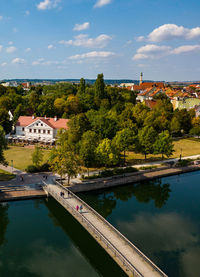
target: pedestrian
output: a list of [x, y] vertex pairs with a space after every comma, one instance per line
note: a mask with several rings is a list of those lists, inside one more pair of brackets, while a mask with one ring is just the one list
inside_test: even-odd
[[80, 205], [80, 213], [82, 213], [83, 207], [84, 206]]
[[64, 199], [64, 197], [65, 193], [63, 192], [62, 194]]
[[79, 206], [77, 204], [76, 209], [78, 212], [79, 210]]
[[62, 197], [62, 192], [60, 192], [60, 196]]

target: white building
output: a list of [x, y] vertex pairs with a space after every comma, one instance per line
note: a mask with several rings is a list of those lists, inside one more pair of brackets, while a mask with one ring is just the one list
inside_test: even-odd
[[16, 135], [19, 136], [23, 137], [26, 139], [31, 139], [29, 140], [35, 139], [40, 140], [51, 141], [55, 139], [58, 130], [62, 128], [67, 129], [68, 129], [67, 122], [68, 124], [69, 119], [57, 119], [57, 117], [53, 118], [42, 117], [26, 116], [20, 116], [16, 124]]

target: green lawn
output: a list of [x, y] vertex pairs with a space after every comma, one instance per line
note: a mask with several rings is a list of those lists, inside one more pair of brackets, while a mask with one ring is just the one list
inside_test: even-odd
[[15, 175], [1, 169], [0, 170], [0, 181], [8, 181], [14, 178], [15, 176]]
[[[27, 166], [31, 164], [32, 164], [32, 154], [34, 151], [34, 149], [30, 148], [21, 147], [17, 146], [9, 146], [9, 149], [4, 152], [5, 153], [5, 157], [10, 166], [11, 164], [11, 160], [13, 160], [13, 167], [21, 170], [24, 171]], [[45, 150], [43, 151], [44, 155], [43, 162], [45, 162], [48, 160], [49, 152], [50, 152], [49, 150]]]
[[[174, 141], [174, 150], [175, 150], [172, 156], [169, 157], [171, 158], [175, 158], [180, 157], [181, 152], [182, 153], [182, 157], [185, 156], [200, 155], [200, 140], [184, 139], [179, 139], [181, 140]], [[162, 159], [161, 155], [148, 155], [146, 161], [144, 159], [144, 155], [132, 152], [129, 152], [127, 155], [127, 159], [128, 163], [133, 164], [139, 164], [143, 162], [161, 160]]]

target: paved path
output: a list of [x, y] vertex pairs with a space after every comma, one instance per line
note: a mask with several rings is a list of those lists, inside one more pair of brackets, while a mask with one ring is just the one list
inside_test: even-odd
[[[102, 237], [107, 239], [111, 245], [113, 245], [129, 263], [135, 267], [140, 274], [135, 274], [134, 276], [154, 277], [161, 276], [167, 276], [158, 268], [143, 254], [130, 242], [122, 235], [110, 224], [104, 219], [95, 211], [93, 212], [91, 208], [79, 198], [75, 195], [71, 193], [70, 197], [65, 193], [64, 199], [60, 196], [60, 192], [63, 191], [62, 187], [56, 185], [48, 184], [46, 188], [49, 193], [62, 205], [77, 219], [76, 213], [81, 214], [75, 210], [75, 206], [83, 204], [83, 213], [80, 215], [83, 217], [82, 220], [79, 218], [79, 222], [91, 233], [89, 228], [90, 224], [95, 227], [102, 236]], [[112, 255], [107, 251], [119, 265], [118, 259], [114, 254]], [[122, 263], [122, 266], [120, 265], [129, 276], [133, 276], [130, 271], [128, 272], [124, 269]], [[102, 238], [99, 242], [97, 238], [96, 240], [105, 248], [102, 244]], [[86, 219], [89, 224], [86, 224], [83, 219]]]

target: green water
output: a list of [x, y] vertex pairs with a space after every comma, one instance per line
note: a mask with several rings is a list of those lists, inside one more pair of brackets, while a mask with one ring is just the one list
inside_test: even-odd
[[176, 176], [169, 177], [158, 180], [112, 189], [99, 193], [81, 194], [81, 197], [99, 212], [141, 250], [165, 272], [168, 276], [175, 277], [200, 277], [200, 172], [194, 172]]
[[[112, 189], [79, 195], [104, 216], [160, 267], [163, 271], [171, 277], [200, 277], [200, 271], [200, 181], [200, 172], [195, 172], [166, 178], [149, 182], [125, 186]], [[0, 277], [81, 277], [85, 276], [94, 277], [98, 276], [113, 277], [125, 277], [124, 273], [106, 253], [74, 219], [53, 199], [41, 200], [14, 202], [4, 206], [0, 204]]]

